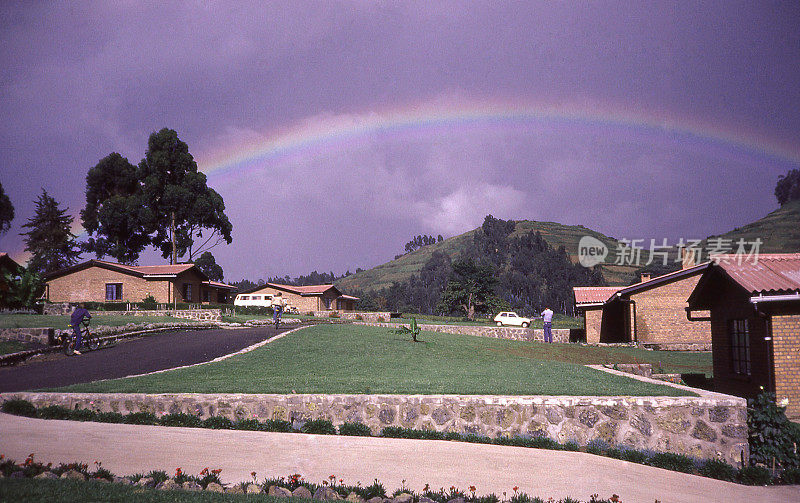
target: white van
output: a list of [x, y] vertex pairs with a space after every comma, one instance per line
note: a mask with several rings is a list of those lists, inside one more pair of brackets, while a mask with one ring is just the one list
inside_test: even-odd
[[234, 306], [240, 306], [244, 307], [248, 306], [271, 307], [273, 295], [269, 294], [238, 294], [234, 301]]

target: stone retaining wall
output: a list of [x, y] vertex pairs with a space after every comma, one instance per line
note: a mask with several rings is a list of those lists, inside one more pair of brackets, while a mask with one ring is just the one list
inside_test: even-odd
[[[524, 341], [544, 341], [544, 334], [543, 329], [537, 329], [510, 327], [482, 326], [466, 325], [444, 325], [418, 324], [419, 328], [424, 331], [429, 331], [443, 333], [467, 335]], [[553, 342], [564, 343], [570, 343], [570, 329], [552, 329]], [[392, 323], [374, 323], [363, 322], [364, 325], [392, 328], [397, 328], [402, 324]]]
[[383, 427], [392, 426], [476, 434], [494, 437], [500, 435], [546, 436], [562, 443], [574, 441], [581, 445], [597, 440], [621, 446], [682, 454], [700, 458], [720, 458], [736, 466], [748, 451], [745, 399], [710, 393], [702, 397], [625, 397], [398, 395], [369, 395], [263, 394], [259, 395], [231, 394], [70, 394], [29, 392], [1, 394], [0, 401], [16, 398], [28, 399], [38, 407], [56, 404], [73, 409], [82, 408], [123, 413], [150, 412], [160, 415], [171, 413], [190, 413], [201, 417], [224, 416], [233, 420], [246, 418], [287, 420], [299, 425], [311, 419], [328, 419], [338, 426], [345, 422], [358, 422], [368, 425], [376, 435]]
[[[185, 319], [191, 319], [201, 321], [221, 321], [221, 309], [197, 309], [175, 310], [166, 309], [164, 310], [137, 310], [115, 311], [91, 311], [92, 316], [170, 316]], [[66, 303], [53, 303], [44, 305], [43, 314], [48, 315], [66, 315], [71, 313], [74, 309], [74, 304]]]
[[364, 321], [370, 323], [377, 323], [387, 321], [391, 318], [391, 312], [367, 312], [345, 311], [312, 311], [308, 313], [315, 317], [324, 318], [336, 318], [346, 320]]
[[50, 344], [53, 340], [55, 332], [53, 328], [6, 328], [4, 329], [0, 329], [0, 339], [16, 341], [46, 345]]

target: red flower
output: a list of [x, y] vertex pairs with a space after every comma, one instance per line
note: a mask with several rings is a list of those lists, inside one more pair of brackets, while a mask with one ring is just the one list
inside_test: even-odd
[[200, 472], [200, 475], [207, 475], [209, 473], [209, 469], [210, 468], [206, 467]]
[[222, 469], [213, 469], [215, 470], [211, 470], [211, 473], [215, 475], [219, 475], [221, 473]]

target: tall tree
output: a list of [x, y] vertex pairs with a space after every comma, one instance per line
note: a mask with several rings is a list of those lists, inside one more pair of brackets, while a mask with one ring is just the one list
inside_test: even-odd
[[145, 222], [151, 221], [153, 217], [143, 199], [140, 185], [137, 175], [136, 167], [118, 153], [112, 153], [99, 161], [96, 166], [90, 169], [86, 177], [86, 206], [81, 212], [83, 226], [90, 236], [84, 246], [87, 251], [95, 253], [98, 258], [108, 255], [123, 263], [130, 264], [135, 263], [141, 253], [150, 242], [145, 226]]
[[5, 272], [0, 280], [5, 286], [5, 288], [0, 288], [0, 306], [15, 308], [33, 308], [44, 291], [44, 285], [39, 276], [29, 268], [20, 274], [16, 272]]
[[453, 311], [461, 308], [469, 319], [474, 319], [476, 311], [485, 310], [492, 300], [494, 287], [497, 281], [494, 275], [493, 266], [480, 264], [471, 259], [454, 261], [452, 265], [453, 270], [441, 299], [442, 311]]
[[14, 218], [14, 208], [9, 198], [5, 193], [2, 185], [0, 182], [0, 235], [5, 234], [10, 228], [11, 223]]
[[36, 206], [35, 214], [23, 227], [31, 230], [21, 234], [25, 237], [26, 248], [32, 255], [28, 265], [29, 270], [37, 274], [45, 274], [75, 264], [80, 256], [79, 247], [75, 241], [76, 236], [71, 233], [70, 228], [74, 218], [66, 214], [67, 209], [61, 209], [55, 199], [42, 188], [42, 193], [35, 202]]
[[197, 267], [209, 277], [212, 281], [223, 281], [224, 273], [222, 267], [218, 264], [216, 262], [215, 258], [211, 252], [206, 251], [194, 262]]
[[780, 205], [783, 205], [790, 201], [800, 199], [800, 169], [795, 169], [790, 171], [785, 175], [780, 175], [774, 193]]
[[143, 203], [150, 212], [145, 227], [151, 237], [151, 243], [162, 251], [162, 256], [170, 258], [171, 263], [177, 262], [177, 257], [187, 255], [189, 260], [223, 242], [231, 243], [232, 226], [224, 212], [223, 198], [215, 191], [207, 186], [206, 175], [197, 171], [197, 166], [186, 144], [179, 139], [176, 131], [165, 128], [149, 137], [147, 153], [138, 168], [138, 177], [142, 184]]

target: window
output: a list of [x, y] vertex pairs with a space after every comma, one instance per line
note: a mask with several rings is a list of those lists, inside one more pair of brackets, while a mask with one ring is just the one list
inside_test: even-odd
[[323, 298], [326, 310], [331, 308], [331, 299], [329, 298]]
[[241, 297], [240, 295], [240, 300], [249, 300], [250, 296], [246, 295], [242, 295]]
[[192, 284], [188, 283], [183, 283], [183, 299], [188, 302], [192, 302]]
[[106, 301], [111, 301], [122, 300], [122, 284], [118, 283], [114, 283], [110, 284], [106, 284], [105, 298]]
[[732, 371], [735, 374], [751, 376], [750, 346], [749, 343], [749, 324], [747, 319], [729, 320], [729, 333], [731, 352]]
[[261, 300], [261, 296], [255, 295], [253, 297], [252, 295], [252, 300]]
[[210, 302], [211, 294], [211, 292], [207, 290], [204, 290], [203, 293], [203, 301], [206, 302]]

